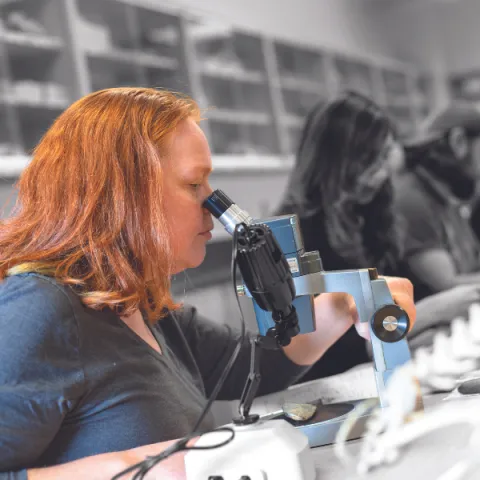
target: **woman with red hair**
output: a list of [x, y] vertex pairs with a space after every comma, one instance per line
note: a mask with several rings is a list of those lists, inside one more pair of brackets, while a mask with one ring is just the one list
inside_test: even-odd
[[[162, 451], [172, 440], [187, 435], [194, 426], [238, 340], [239, 332], [200, 317], [194, 308], [175, 304], [170, 294], [170, 279], [173, 274], [202, 263], [213, 222], [203, 203], [211, 191], [208, 180], [212, 167], [208, 144], [198, 124], [201, 112], [192, 100], [170, 92], [140, 88], [121, 88], [99, 91], [80, 99], [59, 116], [35, 149], [32, 160], [18, 182], [19, 197], [13, 216], [0, 224], [0, 468], [0, 478], [16, 479], [85, 478], [107, 478], [150, 455]], [[260, 395], [282, 389], [291, 384], [358, 320], [352, 298], [344, 294], [324, 294], [316, 298], [317, 331], [296, 337], [282, 350], [266, 352], [263, 359]], [[240, 397], [249, 368], [250, 343], [246, 338], [236, 363], [217, 398], [232, 399]], [[395, 299], [415, 317], [411, 283], [401, 279], [388, 279]], [[183, 456], [176, 455], [156, 467], [155, 472], [161, 478], [184, 478]], [[201, 430], [212, 428], [213, 418], [206, 416]]]

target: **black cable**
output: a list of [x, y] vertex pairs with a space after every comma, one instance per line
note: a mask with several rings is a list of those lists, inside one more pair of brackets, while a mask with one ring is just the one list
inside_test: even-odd
[[206, 405], [202, 413], [193, 430], [193, 431], [197, 431], [200, 425], [209, 411], [218, 394], [230, 372], [235, 362], [242, 347], [246, 331], [246, 326], [242, 310], [240, 304], [236, 284], [237, 251], [238, 235], [238, 230], [245, 227], [243, 224], [236, 224], [233, 234], [232, 249], [231, 271], [233, 286], [238, 306], [240, 312], [241, 324], [241, 333], [234, 350], [214, 389], [208, 400]]
[[[197, 431], [205, 418], [229, 374], [241, 350], [246, 334], [246, 326], [236, 286], [237, 255], [238, 237], [239, 230], [245, 228], [245, 224], [241, 223], [236, 225], [233, 234], [232, 249], [231, 272], [234, 290], [240, 314], [241, 326], [241, 333], [233, 352], [217, 383], [191, 433], [179, 440], [156, 456], [148, 456], [144, 460], [133, 465], [115, 475], [111, 480], [118, 480], [125, 475], [136, 470], [138, 470], [131, 480], [143, 480], [146, 474], [156, 465], [165, 459], [174, 454], [181, 451], [194, 450], [207, 450], [221, 447], [232, 441], [235, 435], [235, 431], [229, 427], [221, 427], [216, 429], [201, 433]], [[215, 445], [203, 447], [198, 446], [187, 447], [187, 442], [193, 438], [215, 432], [222, 432], [220, 431], [230, 432], [231, 436], [226, 440]]]

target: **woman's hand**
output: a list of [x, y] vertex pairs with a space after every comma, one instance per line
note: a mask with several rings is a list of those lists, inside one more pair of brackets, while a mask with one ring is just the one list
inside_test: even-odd
[[[316, 362], [353, 324], [361, 336], [368, 339], [368, 322], [360, 323], [357, 309], [353, 297], [346, 293], [323, 293], [316, 297], [314, 302], [316, 325], [315, 332], [294, 337], [290, 345], [284, 348], [285, 353], [291, 360], [300, 365], [310, 365]], [[395, 302], [406, 311], [413, 327], [416, 317], [416, 311], [413, 299], [413, 285], [408, 279], [395, 277], [381, 277], [385, 279]]]
[[[410, 331], [411, 331], [416, 321], [417, 311], [414, 301], [414, 291], [412, 282], [406, 278], [398, 277], [393, 277], [381, 276], [385, 280], [395, 303], [403, 309], [407, 314], [410, 320]], [[354, 321], [358, 334], [369, 341], [369, 327], [368, 322], [360, 323], [356, 306], [353, 306], [353, 310], [356, 317]], [[351, 301], [353, 302], [353, 297]]]
[[[124, 451], [107, 453], [87, 457], [74, 461], [51, 467], [28, 470], [28, 480], [50, 480], [57, 479], [82, 480], [86, 478], [90, 480], [102, 480], [109, 479], [126, 469], [144, 460], [149, 456], [157, 455], [173, 444], [174, 440], [143, 446]], [[151, 480], [158, 478], [173, 480], [186, 480], [185, 461], [185, 451], [174, 454], [157, 465], [147, 474], [146, 479]], [[127, 480], [133, 478], [133, 473], [122, 476], [122, 480]], [[196, 439], [192, 439], [188, 445], [193, 445]]]

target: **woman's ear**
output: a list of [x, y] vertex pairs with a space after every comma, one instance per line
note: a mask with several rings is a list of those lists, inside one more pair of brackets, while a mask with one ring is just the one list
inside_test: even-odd
[[459, 160], [464, 160], [468, 156], [469, 150], [469, 145], [467, 136], [464, 128], [460, 127], [455, 127], [450, 129], [448, 133], [448, 142], [450, 147], [452, 151]]

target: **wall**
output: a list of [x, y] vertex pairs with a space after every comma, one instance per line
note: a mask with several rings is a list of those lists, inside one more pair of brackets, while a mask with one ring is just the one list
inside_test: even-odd
[[377, 34], [389, 44], [385, 47], [395, 57], [413, 64], [422, 69], [433, 72], [437, 80], [435, 84], [437, 103], [447, 103], [449, 96], [447, 86], [443, 79], [453, 72], [458, 72], [480, 67], [480, 31], [478, 27], [480, 16], [480, 0], [370, 0], [372, 20], [378, 25]]
[[480, 4], [479, 0], [458, 0], [455, 2], [451, 2], [442, 6], [439, 4], [436, 8], [437, 12], [438, 24], [443, 41], [439, 47], [443, 51], [447, 70], [451, 72], [456, 72], [468, 70], [472, 68], [480, 68], [480, 31], [479, 27], [480, 15]]
[[442, 0], [370, 0], [371, 17], [377, 26], [377, 32], [384, 40], [388, 44], [385, 48], [390, 51], [393, 57], [414, 65], [420, 70], [434, 75], [433, 96], [437, 105], [441, 105], [448, 102], [449, 93], [444, 80], [447, 73], [447, 67], [444, 52], [443, 20], [444, 16], [442, 10], [448, 7]]
[[397, 58], [411, 62], [423, 69], [430, 67], [440, 60], [437, 54], [437, 46], [438, 40], [435, 36], [434, 24], [438, 21], [433, 17], [437, 10], [431, 6], [430, 0], [369, 0], [371, 17], [376, 24], [378, 33], [387, 44], [386, 48]]

